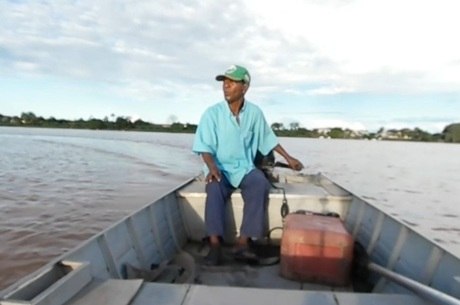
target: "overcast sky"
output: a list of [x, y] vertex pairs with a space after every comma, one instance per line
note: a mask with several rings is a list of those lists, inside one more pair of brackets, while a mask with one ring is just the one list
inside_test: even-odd
[[381, 127], [391, 128], [418, 127], [430, 132], [440, 132], [448, 124], [460, 121], [460, 0], [355, 0], [211, 1], [184, 0], [168, 1], [104, 1], [94, 0], [54, 1], [0, 0], [0, 115], [17, 115], [30, 110], [39, 116], [70, 119], [127, 116], [155, 123], [182, 122], [197, 123], [205, 108], [222, 100], [221, 83], [213, 79], [233, 63], [247, 66], [253, 79], [246, 98], [262, 108], [269, 123], [280, 122], [286, 125], [297, 121], [304, 128], [339, 127], [374, 131]]

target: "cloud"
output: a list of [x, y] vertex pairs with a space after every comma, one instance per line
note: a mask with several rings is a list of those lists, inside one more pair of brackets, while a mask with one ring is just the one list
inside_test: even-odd
[[[437, 80], [450, 79], [450, 86], [460, 86], [459, 78], [453, 78], [451, 72], [447, 69], [451, 60], [460, 58], [460, 40], [452, 40], [460, 23], [455, 12], [460, 6], [456, 1], [443, 1], [441, 5], [435, 1], [404, 1], [404, 3], [395, 0], [385, 1], [329, 1], [325, 3], [293, 0], [287, 0], [282, 2], [270, 2], [252, 1], [248, 3], [254, 14], [259, 16], [262, 24], [270, 24], [272, 29], [281, 32], [283, 37], [288, 37], [292, 40], [303, 41], [308, 44], [315, 54], [320, 54], [336, 66], [331, 72], [339, 72], [340, 76], [338, 87], [347, 87], [347, 80], [356, 78], [364, 80], [368, 74], [372, 75], [381, 74], [388, 76], [387, 71], [391, 71], [395, 74], [418, 74], [424, 81], [421, 86], [413, 83], [406, 83], [404, 89], [415, 91], [421, 88], [425, 88], [424, 84], [431, 84], [432, 90], [445, 89]], [[357, 83], [357, 89], [367, 91], [367, 83]], [[259, 9], [263, 5], [265, 9]]]
[[416, 1], [338, 0], [318, 1], [286, 0], [282, 2], [227, 0], [217, 2], [189, 1], [97, 1], [84, 0], [76, 2], [54, 1], [0, 1], [2, 16], [0, 24], [0, 76], [17, 77], [27, 76], [62, 79], [77, 83], [84, 82], [103, 87], [128, 103], [135, 101], [160, 105], [186, 103], [197, 103], [194, 109], [189, 104], [178, 108], [185, 113], [177, 116], [182, 119], [185, 115], [196, 118], [201, 108], [222, 97], [212, 79], [232, 63], [247, 65], [253, 77], [250, 97], [272, 108], [269, 115], [275, 120], [279, 120], [281, 111], [273, 109], [287, 101], [293, 101], [300, 107], [307, 102], [356, 94], [378, 95], [397, 94], [414, 95], [428, 93], [460, 92], [460, 41], [455, 39], [460, 23], [457, 13], [459, 4], [455, 0], [429, 1]]
[[[371, 91], [378, 87], [376, 82], [365, 81], [370, 77], [390, 81], [402, 90], [417, 90], [416, 81], [400, 83], [398, 75], [414, 75], [424, 84], [430, 84], [434, 91], [446, 80], [451, 86], [459, 85], [458, 66], [449, 64], [459, 58], [460, 43], [452, 40], [458, 21], [452, 12], [435, 3], [393, 3], [369, 1], [344, 1], [310, 2], [287, 0], [282, 3], [223, 1], [216, 3], [205, 3], [198, 1], [157, 1], [153, 2], [133, 1], [129, 3], [93, 1], [65, 2], [2, 2], [1, 9], [5, 12], [0, 44], [15, 59], [9, 63], [12, 71], [32, 72], [118, 83], [129, 82], [157, 82], [167, 78], [173, 81], [198, 83], [206, 81], [210, 75], [234, 62], [248, 65], [259, 84], [277, 90], [281, 86], [292, 86], [312, 82], [324, 82], [325, 86], [313, 90], [309, 94], [337, 94], [356, 91]], [[434, 15], [442, 15], [439, 23], [427, 22]], [[430, 76], [432, 69], [439, 73]], [[411, 6], [418, 5], [415, 12]], [[395, 4], [400, 10], [393, 10]], [[386, 18], [391, 15], [391, 22]]]
[[322, 87], [314, 89], [309, 92], [312, 95], [333, 95], [345, 93], [350, 93], [354, 92], [354, 89], [353, 88], [341, 87], [333, 86], [329, 86], [327, 87]]

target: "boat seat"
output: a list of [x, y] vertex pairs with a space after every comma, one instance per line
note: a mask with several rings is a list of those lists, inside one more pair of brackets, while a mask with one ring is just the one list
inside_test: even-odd
[[[304, 197], [305, 195], [317, 197], [332, 196], [325, 189], [320, 186], [315, 185], [311, 184], [306, 187], [306, 185], [301, 183], [278, 183], [274, 185], [285, 189], [286, 196], [291, 197], [300, 196]], [[178, 195], [182, 197], [206, 197], [205, 188], [205, 183], [203, 182], [201, 183], [194, 183], [187, 186], [178, 191]], [[270, 188], [270, 197], [280, 197], [276, 195], [282, 195], [282, 190], [274, 187]], [[240, 189], [236, 189], [232, 196], [233, 197], [241, 197]]]
[[143, 281], [139, 279], [133, 280], [127, 280], [109, 279], [102, 282], [98, 281], [93, 281], [69, 301], [66, 305], [92, 305], [96, 304], [125, 305], [131, 304], [131, 302], [141, 287]]
[[359, 294], [325, 291], [309, 291], [249, 288], [243, 289], [236, 287], [217, 287], [213, 286], [184, 284], [182, 285], [151, 283], [144, 283], [132, 302], [131, 305], [142, 305], [151, 304], [154, 299], [156, 304], [187, 305], [213, 305], [217, 304], [226, 305], [242, 304], [261, 305], [277, 305], [281, 304], [300, 305], [316, 304], [329, 305], [372, 305], [429, 305], [421, 299], [415, 296], [398, 294]]
[[[281, 227], [283, 220], [280, 213], [283, 202], [287, 202], [290, 212], [294, 212], [300, 210], [304, 210], [321, 213], [337, 213], [343, 220], [347, 212], [351, 198], [350, 194], [342, 192], [336, 189], [324, 187], [323, 185], [316, 183], [296, 183], [295, 181], [290, 183], [276, 183], [277, 188], [271, 187], [269, 197], [269, 203], [267, 211], [267, 219], [270, 219], [269, 228]], [[204, 181], [192, 183], [177, 191], [176, 195], [179, 199], [181, 211], [183, 217], [188, 239], [195, 241], [200, 241], [205, 234], [204, 221], [205, 202], [206, 194]], [[243, 201], [240, 190], [238, 188], [232, 195], [230, 199], [232, 204], [227, 206], [226, 232], [224, 238], [228, 241], [232, 242], [237, 234], [242, 221], [243, 205]], [[276, 231], [270, 237], [278, 240], [281, 236], [281, 231]]]
[[[190, 287], [190, 284], [176, 284], [154, 283], [144, 283], [140, 289], [138, 293], [130, 305], [137, 305], [158, 304], [183, 305], [184, 299]], [[155, 303], [151, 302], [155, 299]], [[212, 305], [218, 304], [217, 302]]]
[[25, 304], [42, 305], [59, 305], [67, 301], [77, 294], [92, 281], [89, 262], [85, 261], [77, 261], [63, 260], [48, 265], [43, 268], [38, 270], [34, 275], [21, 284], [5, 296], [6, 301], [0, 300], [0, 304], [17, 305]]

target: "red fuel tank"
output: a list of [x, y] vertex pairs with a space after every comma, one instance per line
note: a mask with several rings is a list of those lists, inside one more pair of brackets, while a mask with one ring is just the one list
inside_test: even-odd
[[280, 263], [282, 276], [288, 279], [305, 282], [310, 282], [341, 286], [348, 284], [353, 253], [353, 238], [347, 231], [342, 221], [338, 218], [319, 215], [303, 214], [290, 214], [286, 216], [281, 241], [281, 256]]

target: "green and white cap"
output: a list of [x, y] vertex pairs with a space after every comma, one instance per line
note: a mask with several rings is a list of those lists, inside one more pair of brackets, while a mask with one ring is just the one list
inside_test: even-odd
[[241, 66], [237, 65], [232, 65], [221, 75], [217, 75], [216, 78], [217, 81], [222, 81], [226, 78], [236, 81], [242, 81], [245, 83], [249, 84], [250, 82], [250, 77], [249, 73], [247, 69]]

